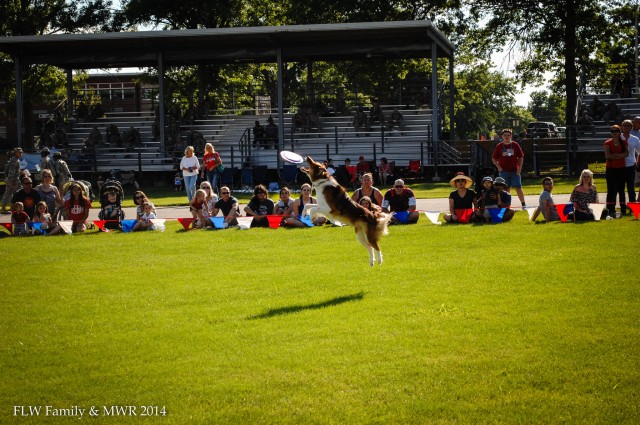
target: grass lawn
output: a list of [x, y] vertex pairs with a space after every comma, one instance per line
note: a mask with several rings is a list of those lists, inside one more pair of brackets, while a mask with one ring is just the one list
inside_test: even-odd
[[[269, 423], [640, 423], [640, 374], [638, 354], [640, 335], [639, 222], [630, 218], [587, 224], [532, 224], [519, 212], [511, 223], [499, 225], [432, 225], [424, 217], [414, 226], [393, 226], [382, 242], [385, 264], [371, 268], [351, 228], [265, 229], [185, 232], [177, 222], [168, 222], [166, 232], [88, 234], [56, 237], [4, 238], [0, 242], [6, 270], [0, 285], [0, 423], [77, 423], [76, 419], [14, 417], [14, 406], [97, 407], [100, 415], [90, 423], [236, 424]], [[136, 406], [137, 417], [105, 417], [103, 406]], [[167, 416], [141, 419], [142, 406], [163, 406]]]

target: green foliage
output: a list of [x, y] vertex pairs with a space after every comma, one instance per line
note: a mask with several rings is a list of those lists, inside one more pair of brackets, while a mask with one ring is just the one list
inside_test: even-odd
[[[513, 122], [518, 122], [525, 126], [530, 115], [515, 105], [514, 95], [516, 90], [515, 82], [499, 73], [494, 71], [490, 71], [488, 64], [471, 64], [458, 71], [454, 76], [454, 81], [456, 92], [454, 99], [455, 122], [457, 137], [461, 139], [470, 138], [476, 138], [480, 134], [488, 135], [492, 128], [514, 127]], [[514, 131], [520, 130], [516, 124]]]
[[[103, 0], [4, 0], [0, 4], [0, 35], [39, 35], [57, 33], [71, 33], [103, 30], [109, 26], [110, 10], [111, 2]], [[65, 75], [62, 69], [39, 64], [25, 67], [23, 78], [24, 114], [26, 121], [27, 140], [31, 139], [30, 112], [33, 105], [55, 103], [65, 97]], [[7, 101], [7, 115], [15, 117], [15, 66], [12, 58], [0, 52], [0, 98]]]
[[[170, 223], [166, 232], [117, 233], [5, 239], [2, 243], [4, 261], [16, 270], [0, 284], [0, 358], [0, 397], [9, 407], [0, 409], [0, 423], [24, 423], [24, 418], [12, 417], [12, 405], [51, 405], [58, 408], [122, 405], [165, 405], [167, 417], [96, 417], [90, 423], [156, 423], [175, 424], [246, 423], [550, 423], [635, 423], [639, 413], [637, 353], [639, 293], [634, 255], [616, 255], [617, 272], [613, 275], [610, 252], [635, 252], [638, 221], [628, 219], [586, 224], [531, 224], [517, 214], [512, 223], [492, 226], [433, 225], [422, 219], [417, 225], [392, 227], [381, 243], [386, 263], [371, 269], [350, 228], [268, 229], [183, 232], [177, 222]], [[36, 265], [24, 252], [46, 252], [46, 264]], [[599, 248], [588, 253], [584, 240]]]
[[531, 101], [528, 106], [528, 109], [535, 118], [540, 121], [551, 121], [559, 124], [564, 122], [563, 113], [565, 106], [565, 101], [564, 97], [544, 91], [536, 91], [531, 94]]
[[124, 0], [122, 4], [122, 11], [118, 13], [116, 18], [119, 26], [128, 27], [133, 27], [143, 24], [151, 24], [161, 29], [180, 29], [219, 28], [244, 25], [243, 2], [239, 0], [227, 0], [223, 1], [211, 0], [186, 0], [177, 2], [172, 0]]

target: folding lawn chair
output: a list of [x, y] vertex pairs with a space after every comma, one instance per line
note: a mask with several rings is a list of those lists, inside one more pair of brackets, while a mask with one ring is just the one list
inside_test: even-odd
[[234, 175], [236, 171], [236, 167], [225, 167], [219, 180], [220, 186], [226, 186], [230, 188], [233, 188], [234, 180]]
[[241, 173], [241, 192], [247, 192], [251, 193], [253, 190], [254, 185], [253, 180], [253, 169], [251, 168], [242, 168]]
[[287, 186], [291, 189], [295, 189], [297, 182], [298, 170], [298, 166], [294, 164], [284, 164], [282, 169], [281, 176], [280, 176], [282, 184]]
[[253, 168], [253, 180], [254, 184], [262, 184], [266, 186], [267, 186], [269, 182], [268, 179], [268, 167], [265, 165], [258, 165]]

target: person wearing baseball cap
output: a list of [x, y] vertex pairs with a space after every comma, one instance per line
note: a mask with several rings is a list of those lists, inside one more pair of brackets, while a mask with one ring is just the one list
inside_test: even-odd
[[515, 189], [519, 199], [523, 208], [526, 207], [524, 196], [522, 189], [521, 175], [524, 158], [524, 154], [519, 144], [512, 140], [512, 129], [506, 128], [501, 131], [502, 141], [497, 144], [492, 155], [492, 161], [498, 170], [499, 176], [505, 180], [506, 184], [507, 190], [511, 187]]
[[493, 185], [493, 178], [490, 176], [485, 176], [482, 180], [482, 186], [480, 187], [476, 197], [478, 204], [478, 208], [476, 211], [476, 216], [479, 221], [483, 221], [487, 223], [491, 223], [491, 215], [488, 209], [494, 208], [498, 208], [498, 191]]
[[9, 214], [8, 207], [14, 193], [20, 189], [20, 160], [23, 150], [19, 147], [15, 147], [13, 150], [13, 155], [6, 164], [4, 169], [5, 179], [5, 191], [1, 203], [1, 208], [0, 213], [5, 214]]
[[498, 176], [494, 181], [494, 186], [498, 192], [498, 208], [506, 208], [503, 218], [503, 222], [506, 222], [512, 219], [515, 213], [515, 210], [510, 209], [511, 205], [512, 196], [506, 191], [507, 187], [507, 184], [504, 178]]

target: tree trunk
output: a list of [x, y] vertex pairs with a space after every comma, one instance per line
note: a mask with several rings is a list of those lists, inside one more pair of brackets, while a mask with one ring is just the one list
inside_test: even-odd
[[577, 86], [576, 81], [577, 77], [576, 72], [576, 23], [574, 11], [575, 9], [575, 4], [574, 0], [567, 0], [566, 2], [564, 18], [565, 22], [564, 36], [565, 40], [564, 47], [564, 55], [565, 59], [564, 66], [566, 85], [566, 94], [567, 98], [565, 110], [565, 124], [572, 127], [576, 122]]

